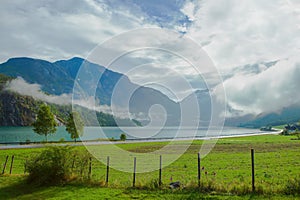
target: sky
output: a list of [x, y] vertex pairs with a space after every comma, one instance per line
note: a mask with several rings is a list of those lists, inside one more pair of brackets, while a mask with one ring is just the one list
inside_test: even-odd
[[[189, 63], [176, 55], [161, 51], [144, 49], [130, 53], [122, 59], [118, 60], [110, 67], [115, 70], [127, 74], [132, 81], [143, 85], [157, 82], [151, 86], [160, 89], [170, 97], [180, 101], [196, 89], [205, 89], [205, 79], [211, 79], [213, 90], [224, 87], [226, 95], [226, 104], [234, 111], [228, 115], [238, 115], [280, 112], [283, 108], [295, 105], [299, 105], [300, 97], [299, 87], [300, 83], [300, 18], [300, 0], [217, 0], [84, 0], [80, 1], [74, 0], [57, 1], [53, 0], [2, 0], [0, 4], [0, 43], [2, 50], [0, 54], [0, 62], [4, 62], [10, 57], [33, 57], [53, 61], [71, 58], [75, 56], [88, 58], [96, 47], [129, 31], [144, 28], [155, 28], [171, 31], [178, 34], [178, 38], [188, 38], [192, 40], [202, 48], [213, 63], [223, 81], [214, 83], [215, 73], [201, 78]], [[177, 81], [183, 78], [192, 85], [189, 89], [180, 86]], [[116, 50], [126, 48], [121, 43], [111, 47]], [[171, 49], [172, 45], [161, 42], [158, 46]], [[184, 49], [185, 53], [193, 54], [195, 49]], [[136, 43], [150, 45], [141, 40], [137, 40]], [[167, 86], [166, 90], [160, 86]], [[173, 91], [168, 94], [167, 89]], [[127, 66], [133, 66], [135, 70]]]

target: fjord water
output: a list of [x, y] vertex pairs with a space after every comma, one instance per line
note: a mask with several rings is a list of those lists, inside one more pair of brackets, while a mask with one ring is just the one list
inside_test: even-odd
[[[150, 128], [128, 127], [85, 127], [84, 134], [81, 138], [81, 140], [98, 140], [111, 138], [118, 139], [122, 133], [126, 133], [127, 139], [132, 140], [138, 140], [161, 139], [171, 139], [175, 137], [180, 138], [193, 138], [194, 136], [198, 138], [219, 136], [244, 135], [261, 133], [261, 131], [254, 129], [241, 128], [229, 127], [224, 127], [222, 131], [212, 129], [209, 135], [207, 135], [207, 128], [200, 128], [196, 130], [188, 128], [181, 128], [179, 132], [177, 127], [165, 127], [162, 129]], [[32, 127], [0, 127], [0, 143], [4, 144], [25, 142], [27, 141], [34, 142], [38, 142], [45, 141], [45, 137], [37, 134], [32, 130]], [[62, 126], [57, 128], [57, 133], [48, 135], [48, 141], [57, 141], [61, 140], [68, 141], [72, 141], [69, 134], [65, 131], [65, 127]]]

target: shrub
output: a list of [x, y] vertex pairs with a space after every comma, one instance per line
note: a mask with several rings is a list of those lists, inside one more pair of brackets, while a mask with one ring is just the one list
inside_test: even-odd
[[26, 170], [29, 172], [28, 180], [30, 183], [34, 183], [38, 185], [51, 185], [60, 184], [66, 182], [71, 176], [71, 156], [72, 152], [70, 147], [66, 146], [62, 147], [55, 146], [57, 147], [50, 147], [45, 150], [35, 157], [28, 161]]
[[298, 131], [295, 131], [295, 132], [290, 135], [292, 135], [297, 137], [297, 140], [300, 140], [300, 131], [296, 130]]
[[59, 143], [64, 143], [65, 141], [65, 139], [64, 138], [60, 138]]
[[124, 141], [128, 138], [126, 138], [126, 134], [122, 133], [120, 136], [120, 140]]
[[279, 134], [284, 135], [289, 135], [289, 133], [287, 129], [285, 129]]

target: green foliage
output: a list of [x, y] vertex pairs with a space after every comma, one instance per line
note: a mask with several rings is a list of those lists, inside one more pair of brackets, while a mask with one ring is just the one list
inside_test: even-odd
[[65, 141], [65, 139], [64, 138], [60, 138], [59, 143], [64, 143]]
[[294, 131], [296, 132], [289, 134], [295, 136], [297, 137], [297, 140], [300, 140], [300, 131], [298, 130]]
[[287, 129], [284, 129], [281, 133], [281, 135], [287, 135], [285, 136], [289, 135], [289, 133]]
[[120, 136], [120, 140], [125, 141], [127, 139], [126, 134], [122, 133]]
[[123, 119], [113, 116], [113, 115], [101, 112], [98, 112], [96, 113], [98, 122], [100, 126], [141, 126], [141, 124], [140, 122], [136, 120], [132, 120], [128, 119], [127, 118]]
[[50, 147], [42, 152], [37, 156], [28, 161], [27, 168], [28, 173], [29, 171], [28, 181], [35, 184], [40, 185], [51, 185], [60, 184], [66, 182], [71, 176], [71, 160], [70, 162], [71, 154], [71, 148], [66, 146], [67, 147], [61, 147], [55, 146], [57, 147]]
[[84, 123], [79, 113], [77, 112], [73, 112], [71, 113], [70, 113], [68, 118], [66, 122], [66, 130], [71, 136], [71, 138], [75, 140], [76, 143], [76, 139], [83, 135], [84, 127]]
[[85, 179], [89, 176], [88, 171], [88, 166], [91, 155], [86, 151], [78, 151], [72, 147], [68, 146], [51, 146], [53, 147], [48, 147], [35, 156], [31, 154], [31, 158], [27, 162], [27, 166], [26, 171], [29, 172], [27, 181], [40, 186], [51, 185], [63, 184], [78, 179], [78, 178]]
[[1, 74], [0, 75], [0, 89], [2, 90], [5, 84], [9, 81], [13, 79], [14, 78]]
[[42, 104], [40, 107], [38, 112], [36, 121], [33, 123], [34, 131], [35, 132], [40, 135], [45, 135], [46, 140], [47, 142], [47, 136], [48, 134], [52, 134], [56, 132], [56, 126], [58, 125], [55, 120], [53, 113], [50, 111], [50, 107], [45, 104]]

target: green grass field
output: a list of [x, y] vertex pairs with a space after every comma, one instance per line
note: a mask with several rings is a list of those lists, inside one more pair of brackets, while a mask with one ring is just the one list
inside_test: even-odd
[[[300, 140], [294, 140], [292, 136], [268, 135], [220, 139], [212, 151], [206, 157], [201, 160], [201, 167], [205, 167], [201, 172], [202, 193], [197, 187], [197, 154], [203, 142], [199, 140], [193, 142], [186, 152], [176, 161], [162, 169], [162, 180], [163, 184], [162, 188], [155, 188], [158, 176], [158, 171], [137, 174], [136, 179], [136, 188], [132, 188], [132, 173], [127, 173], [112, 169], [110, 169], [109, 185], [104, 187], [106, 170], [106, 166], [95, 159], [93, 159], [91, 180], [87, 183], [77, 182], [72, 183], [62, 186], [40, 187], [36, 187], [26, 184], [24, 172], [24, 163], [26, 159], [43, 150], [43, 148], [29, 149], [0, 150], [0, 155], [1, 171], [6, 155], [15, 155], [15, 160], [12, 175], [9, 175], [10, 158], [4, 175], [0, 176], [0, 199], [108, 199], [299, 199], [299, 196], [285, 195], [286, 187], [290, 180], [296, 177], [300, 177]], [[120, 144], [118, 146], [123, 149], [133, 153], [152, 152], [166, 145], [167, 142]], [[250, 150], [252, 147], [255, 151], [255, 174], [257, 194], [251, 194], [251, 169]], [[180, 181], [184, 187], [178, 190], [172, 190], [168, 188], [172, 176], [172, 181]], [[179, 148], [185, 141], [176, 142]], [[81, 151], [85, 151], [85, 147], [75, 147]], [[158, 163], [159, 159], [159, 155], [157, 155], [157, 159], [152, 161]], [[112, 161], [115, 155], [110, 155]], [[137, 160], [137, 167], [139, 167], [139, 160]]]

